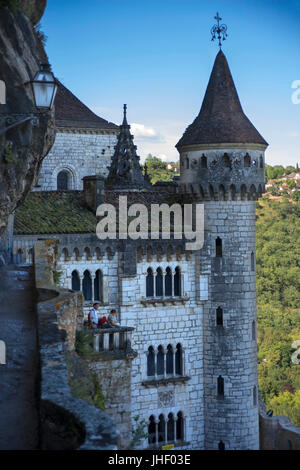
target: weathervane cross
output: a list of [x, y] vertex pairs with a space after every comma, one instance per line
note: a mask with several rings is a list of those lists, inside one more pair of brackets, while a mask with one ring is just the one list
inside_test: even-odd
[[217, 20], [217, 24], [212, 27], [211, 30], [212, 39], [210, 40], [214, 41], [217, 38], [219, 42], [219, 46], [221, 50], [222, 45], [222, 41], [226, 40], [227, 34], [227, 25], [223, 24], [219, 24], [222, 19], [219, 15], [218, 11], [215, 17], [213, 17]]

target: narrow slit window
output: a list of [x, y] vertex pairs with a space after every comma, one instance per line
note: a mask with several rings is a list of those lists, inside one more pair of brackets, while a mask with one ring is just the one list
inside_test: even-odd
[[218, 307], [216, 310], [216, 324], [219, 326], [223, 326], [223, 311], [221, 307]]
[[218, 237], [217, 236], [216, 243], [216, 257], [222, 257], [222, 239]]

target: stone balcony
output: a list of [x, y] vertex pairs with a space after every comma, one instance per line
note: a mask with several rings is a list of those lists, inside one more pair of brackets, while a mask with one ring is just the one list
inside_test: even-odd
[[132, 358], [136, 357], [137, 353], [131, 348], [131, 343], [132, 333], [135, 329], [132, 327], [119, 327], [117, 328], [109, 328], [97, 329], [93, 330], [93, 347], [95, 352], [109, 353], [113, 353], [115, 355], [124, 356], [128, 358]]
[[186, 293], [184, 296], [175, 296], [147, 297], [141, 297], [140, 301], [142, 305], [146, 306], [145, 307], [149, 306], [153, 306], [162, 305], [164, 306], [169, 305], [184, 304], [191, 299], [190, 298]]

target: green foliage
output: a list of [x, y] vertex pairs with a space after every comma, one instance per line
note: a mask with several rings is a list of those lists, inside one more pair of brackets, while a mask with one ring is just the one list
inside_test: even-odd
[[17, 159], [17, 153], [14, 149], [13, 151], [13, 142], [9, 141], [7, 141], [5, 146], [4, 153], [4, 159], [5, 163], [9, 164], [12, 163], [16, 163]]
[[43, 31], [41, 31], [41, 25], [42, 24], [38, 23], [34, 26], [37, 36], [42, 43], [44, 47], [45, 46], [47, 41], [47, 37]]
[[140, 419], [139, 415], [138, 415], [134, 417], [135, 425], [132, 430], [132, 440], [131, 440], [129, 445], [126, 450], [130, 450], [134, 449], [140, 444], [141, 440], [147, 438], [149, 434], [145, 431], [145, 427], [147, 430], [147, 424], [145, 420], [144, 419]]
[[101, 386], [97, 375], [95, 372], [90, 372], [91, 376], [94, 387], [94, 394], [93, 399], [94, 403], [93, 403], [96, 407], [100, 409], [105, 410], [105, 403], [107, 399], [103, 394]]
[[298, 164], [297, 163], [296, 167], [290, 165], [285, 168], [281, 165], [274, 165], [276, 166], [267, 165], [265, 166], [265, 170], [266, 180], [275, 179], [281, 178], [282, 176], [287, 175], [291, 173], [296, 172], [299, 170]]
[[61, 275], [62, 277], [63, 271], [53, 271], [53, 280], [55, 285], [58, 286], [60, 285]]
[[277, 396], [274, 396], [270, 401], [270, 406], [273, 410], [274, 415], [287, 415], [296, 426], [300, 426], [300, 390], [296, 390], [294, 393], [288, 392], [290, 391], [285, 391]]
[[164, 162], [159, 158], [150, 154], [146, 158], [145, 162], [147, 166], [148, 175], [152, 184], [154, 184], [158, 181], [171, 181], [175, 178], [173, 177], [179, 173], [175, 173], [173, 169], [169, 170], [167, 169], [166, 164], [165, 162]]
[[93, 354], [93, 335], [91, 331], [85, 328], [81, 330], [76, 332], [76, 336], [75, 349], [79, 356], [84, 357], [82, 358], [88, 357], [92, 352]]
[[19, 0], [0, 0], [0, 6], [4, 6], [8, 8], [14, 15], [18, 12], [19, 6]]
[[258, 364], [259, 387], [268, 408], [272, 408], [275, 414], [287, 414], [296, 424], [297, 416], [297, 411], [292, 413], [292, 405], [286, 403], [286, 392], [292, 394], [300, 390], [300, 367], [291, 362], [292, 350], [291, 346], [293, 341], [300, 338], [300, 248], [299, 244], [300, 234], [300, 203], [287, 200], [277, 201], [263, 198], [256, 204], [257, 224], [257, 257], [256, 261], [257, 271], [257, 286], [258, 342]]

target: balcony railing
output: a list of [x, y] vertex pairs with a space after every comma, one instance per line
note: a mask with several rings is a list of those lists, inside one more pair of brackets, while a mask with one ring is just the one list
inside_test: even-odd
[[121, 351], [128, 352], [132, 351], [131, 344], [132, 331], [135, 329], [132, 327], [120, 327], [116, 328], [109, 328], [97, 329], [93, 331], [93, 347], [96, 352], [111, 352], [109, 351], [117, 352]]

